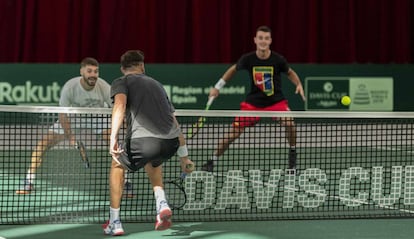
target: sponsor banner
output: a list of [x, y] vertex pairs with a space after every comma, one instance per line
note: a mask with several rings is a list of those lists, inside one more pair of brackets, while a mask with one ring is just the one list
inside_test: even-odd
[[[307, 77], [305, 80], [305, 90], [307, 98], [305, 106], [305, 110], [334, 110], [367, 111], [393, 111], [393, 77]], [[347, 106], [341, 105], [341, 98], [346, 95], [351, 98], [351, 104]]]
[[[79, 69], [79, 64], [0, 64], [0, 105], [38, 105], [57, 106], [63, 85], [71, 78], [77, 76]], [[177, 109], [200, 109], [204, 108], [211, 88], [217, 80], [218, 75], [226, 69], [227, 65], [218, 64], [206, 65], [197, 65], [149, 64], [145, 67], [150, 76], [161, 82], [164, 86], [172, 102]], [[245, 97], [250, 81], [238, 79], [247, 79], [246, 74], [241, 74], [234, 77], [235, 79], [220, 91], [220, 101], [215, 102], [214, 109], [238, 109], [240, 101]], [[100, 76], [110, 84], [115, 79], [122, 75], [117, 64], [102, 64], [100, 67]]]
[[349, 107], [350, 110], [361, 111], [393, 111], [393, 78], [387, 77], [381, 77], [383, 78], [375, 77], [370, 78], [366, 77], [361, 78], [353, 77], [349, 81], [349, 95], [351, 98], [352, 102]]
[[31, 81], [27, 81], [22, 84], [12, 84], [8, 82], [0, 82], [0, 104], [13, 104], [20, 105], [24, 104], [43, 105], [57, 105], [59, 101], [61, 86], [58, 82], [52, 82], [48, 85], [35, 84]]
[[358, 167], [351, 167], [341, 170], [341, 174], [331, 175], [319, 168], [307, 168], [299, 176], [282, 169], [273, 169], [267, 172], [265, 181], [265, 172], [260, 170], [250, 170], [246, 172], [239, 170], [232, 170], [218, 174], [201, 171], [196, 171], [188, 175], [185, 182], [185, 187], [188, 201], [183, 210], [197, 211], [209, 209], [219, 210], [232, 209], [248, 210], [263, 209], [291, 209], [295, 207], [308, 208], [314, 208], [324, 207], [328, 201], [337, 201], [343, 210], [354, 210], [369, 205], [388, 210], [403, 205], [407, 207], [414, 205], [414, 165], [403, 166], [398, 165], [389, 167], [379, 166], [374, 166], [370, 168]]

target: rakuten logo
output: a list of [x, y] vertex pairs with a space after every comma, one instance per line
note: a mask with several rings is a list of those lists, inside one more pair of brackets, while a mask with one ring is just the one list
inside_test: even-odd
[[22, 103], [55, 103], [59, 101], [59, 94], [61, 88], [57, 82], [54, 82], [50, 85], [32, 85], [32, 81], [26, 81], [25, 85], [16, 85], [14, 86], [7, 82], [0, 82], [0, 104], [9, 103], [7, 104], [13, 103], [17, 104]]

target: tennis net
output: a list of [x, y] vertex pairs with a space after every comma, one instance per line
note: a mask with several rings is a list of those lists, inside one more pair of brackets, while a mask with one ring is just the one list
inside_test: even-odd
[[[174, 221], [259, 220], [294, 219], [369, 218], [414, 217], [414, 168], [413, 153], [414, 113], [408, 112], [367, 113], [363, 112], [259, 112], [177, 110], [176, 114], [185, 134], [201, 116], [205, 117], [205, 124], [194, 137], [187, 139], [190, 155], [196, 166], [196, 171], [186, 177], [184, 184], [188, 200], [183, 208], [174, 210]], [[101, 223], [107, 219], [109, 208], [109, 188], [108, 183], [111, 158], [105, 138], [98, 133], [110, 128], [110, 109], [14, 106], [0, 106], [0, 224], [57, 223]], [[56, 130], [56, 121], [60, 113], [68, 114], [73, 121], [73, 134], [86, 145], [90, 165], [89, 169], [85, 167], [78, 150], [66, 139], [47, 150], [33, 180], [33, 190], [26, 194], [15, 194], [24, 184], [31, 161], [32, 152], [42, 137], [50, 130]], [[122, 199], [121, 217], [124, 222], [153, 222], [155, 213], [154, 197], [145, 173], [141, 170], [128, 176], [133, 186], [134, 197]], [[262, 118], [254, 127], [248, 127], [245, 131], [216, 162], [211, 173], [201, 170], [201, 166], [211, 158], [218, 144], [229, 132], [233, 118], [237, 116]], [[296, 134], [297, 169], [293, 171], [289, 169], [288, 155], [290, 150], [287, 141], [285, 127], [274, 120], [288, 117], [294, 118]], [[165, 166], [164, 175], [166, 180], [179, 177], [181, 171], [178, 157], [174, 156]]]

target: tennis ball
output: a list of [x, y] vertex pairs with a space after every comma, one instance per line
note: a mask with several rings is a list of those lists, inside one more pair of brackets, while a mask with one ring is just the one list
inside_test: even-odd
[[351, 98], [348, 96], [343, 96], [341, 99], [341, 103], [345, 106], [346, 106], [350, 105], [351, 101]]

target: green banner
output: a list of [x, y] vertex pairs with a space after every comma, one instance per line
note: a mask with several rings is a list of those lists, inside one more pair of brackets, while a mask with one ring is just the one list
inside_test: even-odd
[[[393, 78], [389, 77], [307, 77], [305, 80], [305, 91], [307, 96], [307, 100], [305, 106], [305, 110], [339, 110], [362, 111], [393, 111], [393, 90]], [[345, 106], [341, 102], [341, 98], [348, 95], [351, 99], [351, 104]]]
[[[308, 100], [304, 102], [300, 96], [295, 93], [295, 87], [283, 74], [282, 79], [282, 88], [292, 110], [327, 110], [414, 111], [414, 104], [406, 100], [411, 98], [414, 82], [411, 78], [414, 74], [414, 65], [400, 65], [390, 64], [384, 65], [364, 64], [335, 65], [299, 64], [290, 65], [297, 73], [304, 84], [305, 92]], [[79, 64], [0, 64], [0, 104], [17, 105], [47, 105], [54, 106], [58, 105], [60, 91], [66, 81], [71, 78], [79, 75]], [[177, 109], [204, 109], [209, 91], [231, 64], [146, 64], [146, 73], [159, 81], [164, 85], [174, 104]], [[211, 109], [224, 109], [235, 110], [239, 109], [239, 104], [250, 90], [250, 80], [246, 71], [236, 72], [234, 77], [220, 92], [220, 97], [214, 101]], [[105, 64], [100, 64], [100, 77], [104, 79], [109, 83], [121, 75], [119, 64]], [[348, 107], [340, 104], [341, 95], [349, 95], [353, 101]], [[327, 79], [333, 79], [331, 83], [333, 88], [330, 92], [323, 89], [330, 84], [325, 85]], [[362, 92], [364, 87], [369, 91], [368, 96]], [[399, 93], [394, 95], [394, 90]], [[344, 81], [349, 83], [340, 83]]]

